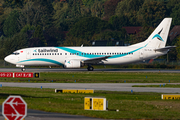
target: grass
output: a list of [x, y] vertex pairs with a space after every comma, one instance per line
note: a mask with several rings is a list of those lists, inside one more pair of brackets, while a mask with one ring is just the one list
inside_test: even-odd
[[123, 82], [130, 83], [169, 83], [169, 79], [171, 83], [180, 83], [180, 74], [178, 73], [136, 73], [129, 73], [111, 72], [41, 72], [40, 74], [40, 78], [0, 78], [0, 82], [29, 82], [46, 83], [50, 82], [65, 83], [72, 83], [76, 81], [78, 83], [125, 83]]
[[180, 88], [180, 84], [163, 84], [165, 85], [162, 84], [160, 85], [134, 85], [131, 87], [162, 87], [167, 88], [165, 87], [170, 88]]
[[[54, 93], [54, 89], [50, 89], [28, 88], [19, 88], [4, 87], [0, 88], [0, 103], [1, 103], [10, 95], [18, 95], [22, 96], [25, 101], [27, 102], [29, 110], [30, 109], [42, 110], [45, 111], [50, 112], [65, 113], [77, 115], [82, 115], [92, 117], [108, 119], [122, 119], [120, 118], [127, 119], [143, 119], [141, 118], [150, 119], [179, 119], [180, 109], [180, 107], [179, 100], [161, 100], [161, 94], [159, 93], [138, 93], [134, 92], [134, 93], [127, 92], [105, 91], [97, 91], [96, 90], [94, 94], [70, 94]], [[107, 98], [109, 111], [88, 111], [83, 109], [84, 107], [84, 97], [88, 97], [90, 96], [94, 97], [92, 96], [98, 97], [102, 96]], [[114, 111], [119, 108], [119, 112]]]

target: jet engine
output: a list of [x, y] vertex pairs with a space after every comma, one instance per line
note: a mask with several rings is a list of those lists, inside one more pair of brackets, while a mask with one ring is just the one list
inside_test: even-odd
[[77, 60], [65, 60], [64, 68], [80, 68], [82, 66], [81, 61]]

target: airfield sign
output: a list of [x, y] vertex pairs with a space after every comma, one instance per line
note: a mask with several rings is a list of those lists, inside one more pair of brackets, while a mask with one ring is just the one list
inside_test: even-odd
[[27, 113], [27, 105], [25, 101], [20, 97], [22, 96], [10, 96], [3, 102], [2, 109], [2, 114], [5, 118], [7, 120], [22, 120], [26, 117]]

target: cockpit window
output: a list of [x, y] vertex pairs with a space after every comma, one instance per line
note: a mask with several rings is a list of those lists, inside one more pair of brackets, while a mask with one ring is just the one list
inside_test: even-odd
[[11, 54], [18, 55], [20, 54], [18, 52], [15, 52]]

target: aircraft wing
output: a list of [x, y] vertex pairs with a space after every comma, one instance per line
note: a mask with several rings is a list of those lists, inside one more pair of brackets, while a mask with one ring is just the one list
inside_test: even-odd
[[167, 47], [155, 49], [155, 51], [162, 51], [171, 49], [177, 47], [175, 46], [165, 46]]
[[103, 56], [105, 57], [100, 57], [88, 59], [83, 60], [84, 63], [86, 64], [90, 63], [88, 64], [96, 64], [100, 62], [102, 62], [102, 60], [106, 60], [108, 58], [112, 56]]

